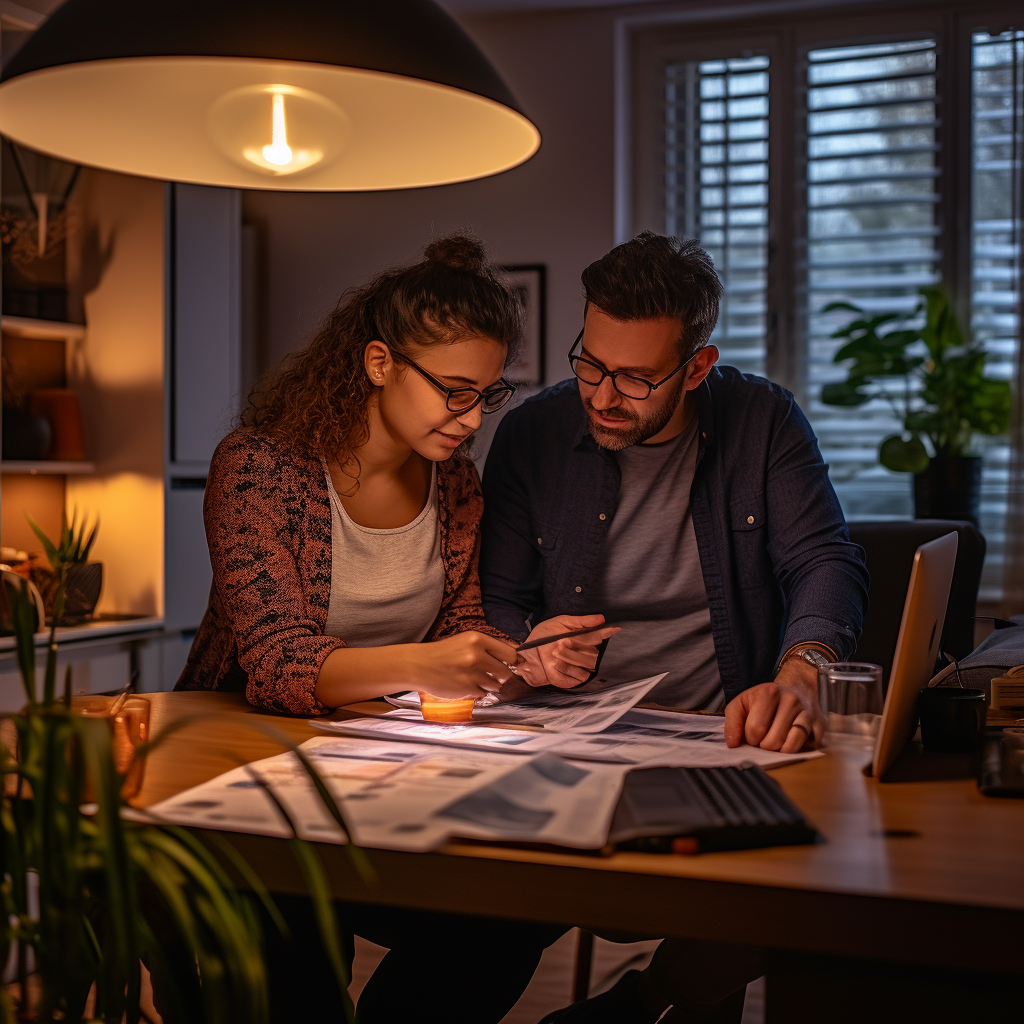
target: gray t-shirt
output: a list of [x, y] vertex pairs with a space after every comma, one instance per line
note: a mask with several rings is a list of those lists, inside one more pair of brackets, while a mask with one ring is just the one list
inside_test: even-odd
[[689, 709], [719, 709], [724, 702], [711, 626], [709, 610], [692, 519], [690, 497], [698, 445], [698, 425], [696, 415], [679, 436], [661, 444], [632, 446], [615, 453], [621, 473], [618, 507], [608, 532], [603, 562], [598, 577], [599, 607], [608, 621], [624, 626], [621, 632], [611, 639], [600, 666], [599, 681], [622, 682], [668, 671], [667, 677], [645, 698], [665, 705]]

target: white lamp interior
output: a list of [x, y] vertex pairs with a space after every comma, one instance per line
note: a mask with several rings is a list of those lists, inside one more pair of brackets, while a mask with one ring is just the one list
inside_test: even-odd
[[539, 146], [540, 135], [528, 119], [508, 107], [475, 94], [426, 81], [358, 69], [306, 63], [226, 58], [175, 57], [92, 61], [40, 70], [16, 77], [0, 87], [0, 131], [22, 144], [71, 161], [150, 177], [244, 188], [322, 190], [375, 190], [427, 186], [471, 179], [504, 171], [530, 158]]

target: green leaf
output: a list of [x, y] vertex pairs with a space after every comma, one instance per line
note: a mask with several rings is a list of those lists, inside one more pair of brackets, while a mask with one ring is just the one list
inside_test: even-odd
[[833, 357], [833, 363], [839, 363], [849, 359], [861, 359], [865, 357], [874, 358], [884, 357], [884, 349], [879, 338], [873, 334], [865, 334], [853, 339], [838, 349]]
[[36, 611], [29, 593], [27, 580], [19, 584], [14, 604], [13, 615], [18, 664], [28, 704], [35, 705], [37, 700], [35, 680], [35, 625]]
[[862, 378], [858, 379], [851, 379], [844, 382], [830, 383], [823, 386], [821, 394], [821, 399], [825, 404], [850, 407], [862, 405], [870, 399], [871, 395], [860, 390], [866, 382]]
[[884, 345], [890, 348], [904, 348], [920, 341], [920, 332], [915, 329], [902, 329], [898, 330], [893, 330], [881, 336], [881, 340]]
[[880, 446], [879, 459], [882, 465], [895, 472], [919, 473], [927, 469], [929, 461], [927, 451], [919, 436], [913, 435], [907, 439], [894, 435], [885, 439]]
[[42, 545], [47, 558], [55, 572], [58, 572], [60, 568], [60, 560], [57, 549], [49, 538], [29, 512], [25, 511], [25, 516], [31, 528], [36, 535]]
[[835, 301], [823, 306], [820, 313], [826, 313], [838, 310], [846, 310], [860, 314], [864, 312], [862, 308], [848, 302], [842, 301]]
[[[99, 529], [99, 518], [98, 516], [87, 539], [80, 545], [80, 556], [79, 561], [83, 563], [88, 561], [89, 554], [94, 543]], [[84, 524], [83, 526], [83, 535], [84, 533]]]

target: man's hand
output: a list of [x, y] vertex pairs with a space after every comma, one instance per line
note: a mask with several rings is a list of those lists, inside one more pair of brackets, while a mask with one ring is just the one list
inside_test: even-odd
[[790, 658], [781, 667], [775, 681], [757, 685], [741, 693], [727, 705], [725, 713], [725, 738], [728, 747], [735, 747], [745, 742], [763, 749], [791, 753], [818, 748], [826, 725], [817, 697], [817, 670], [801, 658]]
[[[619, 631], [619, 627], [610, 626], [578, 637], [553, 642], [521, 653], [514, 672], [531, 686], [553, 685], [562, 688], [571, 688], [587, 680], [593, 671], [597, 661], [599, 644]], [[599, 625], [604, 622], [604, 615], [596, 614], [583, 616], [561, 615], [542, 621], [530, 632], [529, 641], [570, 631]]]

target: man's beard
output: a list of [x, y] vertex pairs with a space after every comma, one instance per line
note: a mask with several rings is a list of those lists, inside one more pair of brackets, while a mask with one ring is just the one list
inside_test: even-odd
[[621, 419], [624, 425], [621, 429], [610, 429], [597, 423], [594, 418], [594, 411], [591, 401], [586, 398], [582, 399], [588, 418], [590, 432], [597, 444], [606, 450], [617, 451], [644, 442], [662, 431], [674, 414], [684, 394], [683, 383], [681, 379], [676, 385], [675, 394], [660, 409], [647, 416], [639, 415], [620, 407], [601, 413], [607, 418]]

